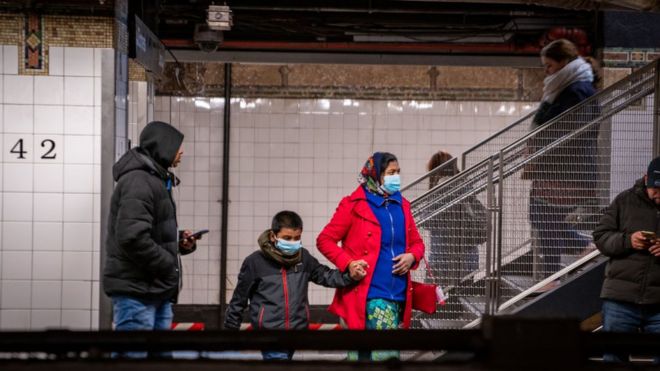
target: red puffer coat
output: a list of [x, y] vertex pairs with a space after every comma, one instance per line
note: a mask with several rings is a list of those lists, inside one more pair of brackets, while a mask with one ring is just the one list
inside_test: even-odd
[[[321, 253], [341, 270], [345, 271], [351, 261], [362, 259], [368, 263], [367, 276], [356, 285], [351, 287], [337, 289], [333, 301], [328, 310], [344, 319], [350, 329], [364, 329], [366, 321], [366, 300], [376, 262], [380, 251], [381, 239], [381, 228], [367, 201], [364, 188], [360, 186], [349, 196], [343, 198], [331, 220], [317, 238], [317, 246]], [[412, 253], [416, 259], [415, 268], [424, 255], [425, 246], [414, 222], [410, 209], [410, 204], [404, 197], [402, 206], [404, 213], [406, 236], [406, 253]], [[408, 287], [404, 312], [403, 327], [409, 328], [412, 307], [411, 302], [412, 295], [410, 273], [408, 273]], [[337, 245], [341, 241], [341, 246]]]

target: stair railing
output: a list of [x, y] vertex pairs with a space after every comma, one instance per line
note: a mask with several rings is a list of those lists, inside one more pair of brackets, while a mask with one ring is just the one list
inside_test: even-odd
[[[653, 138], [658, 138], [657, 130], [660, 114], [658, 94], [660, 82], [658, 75], [658, 61], [655, 61], [585, 101], [539, 128], [527, 134], [461, 173], [426, 191], [412, 202], [414, 216], [427, 242], [436, 222], [450, 209], [455, 208], [469, 197], [479, 197], [489, 210], [488, 229], [488, 239], [485, 250], [485, 265], [477, 270], [484, 270], [483, 280], [477, 280], [478, 274], [471, 274], [474, 285], [484, 282], [475, 289], [475, 295], [484, 294], [483, 313], [497, 312], [509, 308], [545, 284], [573, 271], [579, 266], [598, 255], [595, 251], [563, 269], [554, 272], [525, 290], [514, 295], [501, 295], [501, 272], [517, 262], [506, 259], [513, 251], [510, 246], [527, 246], [523, 244], [510, 245], [512, 240], [505, 240], [515, 228], [503, 225], [512, 221], [508, 208], [525, 198], [525, 188], [520, 188], [525, 182], [515, 176], [521, 174], [528, 165], [543, 158], [552, 158], [559, 151], [578, 150], [577, 154], [573, 160], [577, 163], [588, 161], [579, 157], [580, 144], [592, 143], [594, 132], [598, 140], [607, 139], [610, 146], [614, 139], [612, 125], [620, 125], [621, 113], [626, 120], [630, 114], [636, 120], [643, 121], [644, 139], [650, 142], [652, 138], [646, 130], [654, 130]], [[610, 168], [595, 174], [601, 177], [608, 176], [597, 191], [608, 192], [607, 197], [594, 197], [598, 207], [605, 207], [609, 202]], [[524, 150], [531, 139], [544, 135], [552, 141], [532, 153]], [[603, 153], [599, 153], [598, 161], [610, 166], [611, 148], [603, 144]], [[648, 163], [652, 154], [641, 151], [635, 161], [641, 164]], [[459, 286], [451, 288], [457, 296], [471, 288]], [[559, 180], [567, 178], [572, 181], [571, 174], [552, 174]], [[513, 181], [513, 188], [505, 188], [509, 178]], [[644, 103], [653, 105], [652, 109], [644, 108]], [[433, 254], [436, 246], [430, 246], [429, 253]], [[656, 92], [652, 104], [648, 97]], [[640, 100], [643, 112], [637, 109]], [[651, 112], [654, 125], [649, 122]], [[635, 143], [642, 148], [644, 143]]]

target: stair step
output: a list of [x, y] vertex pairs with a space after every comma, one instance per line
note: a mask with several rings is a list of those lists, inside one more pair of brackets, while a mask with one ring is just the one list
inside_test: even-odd
[[419, 320], [422, 329], [460, 329], [473, 321], [475, 319], [458, 319], [450, 320], [446, 319], [428, 318], [420, 319]]
[[485, 297], [475, 297], [465, 296], [459, 298], [459, 302], [470, 312], [477, 317], [479, 317], [485, 313], [486, 301]]
[[529, 288], [538, 282], [532, 276], [522, 275], [502, 275], [501, 278], [502, 282], [512, 289], [518, 292], [518, 293], [523, 291]]

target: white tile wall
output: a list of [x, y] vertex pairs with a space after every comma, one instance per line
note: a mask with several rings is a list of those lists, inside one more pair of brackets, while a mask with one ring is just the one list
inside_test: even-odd
[[30, 313], [30, 318], [31, 320], [29, 328], [36, 331], [39, 330], [44, 330], [48, 329], [59, 328], [61, 323], [61, 310], [32, 310]]
[[15, 45], [3, 45], [3, 73], [6, 75], [18, 75], [18, 47]]
[[32, 281], [32, 299], [31, 304], [33, 309], [57, 309], [61, 308], [61, 283], [57, 281]]
[[60, 76], [35, 76], [35, 82], [34, 86], [35, 92], [34, 103], [37, 104], [61, 106], [64, 102], [64, 79]]
[[60, 47], [49, 47], [48, 54], [49, 52], [49, 75], [54, 76], [60, 76], [64, 75], [64, 48]]
[[33, 226], [31, 222], [12, 222], [6, 221], [1, 224], [3, 225], [2, 232], [2, 245], [4, 251], [29, 251], [32, 247], [32, 232]]
[[65, 48], [64, 53], [64, 74], [68, 76], [94, 76], [94, 49], [90, 48]]
[[[329, 220], [342, 196], [349, 194], [357, 186], [356, 177], [364, 161], [374, 151], [390, 151], [399, 157], [404, 183], [423, 175], [429, 157], [440, 148], [457, 155], [528, 111], [527, 104], [512, 102], [449, 102], [338, 100], [233, 99], [232, 104], [232, 118], [230, 152], [230, 206], [228, 262], [228, 285], [230, 298], [243, 258], [257, 249], [256, 238], [264, 230], [269, 228], [272, 215], [283, 209], [292, 209], [302, 215], [305, 225], [302, 242], [321, 262], [328, 263], [315, 249], [315, 238]], [[155, 118], [170, 122], [186, 134], [184, 159], [176, 172], [183, 182], [175, 193], [178, 206], [179, 220], [182, 227], [209, 228], [212, 232], [203, 244], [210, 244], [192, 255], [184, 257], [184, 290], [180, 298], [180, 303], [217, 304], [219, 284], [219, 226], [222, 160], [222, 98], [157, 97], [155, 104]], [[310, 299], [313, 304], [328, 304], [334, 291], [310, 285]]]
[[[100, 49], [49, 47], [49, 76], [18, 76], [19, 50], [15, 45], [0, 46], [0, 216], [0, 329], [38, 329], [64, 327], [78, 329], [97, 328], [98, 314], [98, 291], [100, 236], [100, 168], [101, 58]], [[92, 287], [97, 287], [95, 296]]]
[[3, 113], [3, 125], [5, 133], [33, 133], [33, 123], [34, 119], [33, 110], [34, 110], [32, 105], [6, 104], [5, 103]]
[[49, 106], [43, 105], [34, 105], [34, 134], [64, 134], [64, 106], [58, 105], [53, 105]]

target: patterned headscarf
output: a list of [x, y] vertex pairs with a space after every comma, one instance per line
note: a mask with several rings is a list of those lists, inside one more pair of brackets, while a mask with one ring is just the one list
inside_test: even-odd
[[379, 152], [375, 152], [373, 155], [368, 158], [363, 167], [358, 177], [358, 182], [363, 185], [370, 192], [375, 194], [384, 195], [383, 191], [380, 187], [380, 177], [382, 169], [380, 168], [382, 160], [383, 153]]

